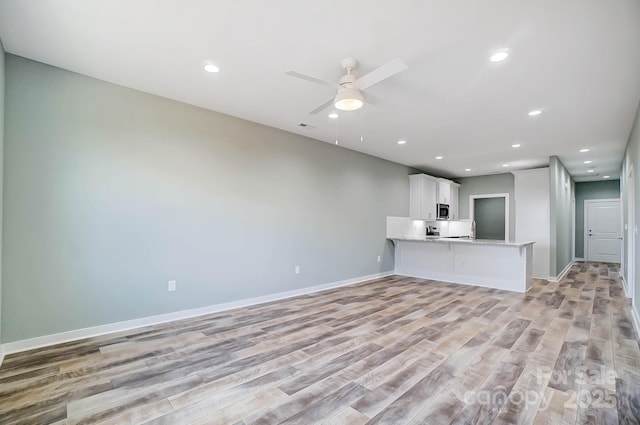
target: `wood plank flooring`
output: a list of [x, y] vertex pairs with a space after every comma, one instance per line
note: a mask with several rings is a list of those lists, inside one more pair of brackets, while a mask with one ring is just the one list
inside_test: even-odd
[[333, 424], [640, 424], [640, 348], [615, 264], [579, 263], [558, 283], [535, 281], [532, 291], [525, 294], [396, 276], [276, 302], [9, 355], [0, 369], [0, 424], [8, 424]]

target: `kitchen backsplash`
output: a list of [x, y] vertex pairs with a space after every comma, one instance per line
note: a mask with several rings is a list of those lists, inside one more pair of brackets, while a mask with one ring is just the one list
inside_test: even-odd
[[435, 227], [442, 237], [469, 236], [471, 229], [471, 220], [443, 221], [412, 220], [408, 217], [397, 217], [387, 216], [387, 233], [386, 237], [390, 239], [406, 237], [421, 237], [426, 235], [427, 226]]

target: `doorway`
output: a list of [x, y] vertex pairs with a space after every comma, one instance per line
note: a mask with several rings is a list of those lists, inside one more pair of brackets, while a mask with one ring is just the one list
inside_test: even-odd
[[610, 199], [606, 200], [584, 200], [585, 222], [585, 240], [586, 260], [591, 261], [613, 263], [620, 263], [621, 259], [621, 208], [619, 199]]
[[476, 223], [476, 239], [505, 240], [509, 240], [509, 193], [500, 193], [502, 194], [470, 195], [470, 219]]

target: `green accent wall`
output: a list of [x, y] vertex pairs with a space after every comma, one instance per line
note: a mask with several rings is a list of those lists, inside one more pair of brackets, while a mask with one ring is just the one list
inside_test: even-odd
[[[7, 342], [71, 330], [283, 292], [393, 270], [393, 247], [386, 239], [386, 216], [408, 216], [411, 168], [284, 131], [104, 82], [9, 54], [6, 61], [5, 215], [4, 274], [2, 321], [3, 340]], [[167, 292], [167, 281], [176, 279], [177, 291]], [[294, 266], [300, 266], [301, 274], [294, 274]]]
[[610, 180], [587, 182], [575, 182], [575, 189], [576, 209], [575, 226], [575, 256], [578, 258], [584, 258], [584, 201], [596, 199], [620, 199], [620, 180], [615, 180]]

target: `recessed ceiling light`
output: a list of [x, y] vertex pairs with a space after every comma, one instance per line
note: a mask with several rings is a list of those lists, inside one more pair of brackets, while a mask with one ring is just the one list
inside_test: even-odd
[[586, 172], [591, 173], [595, 172], [595, 170], [594, 169], [590, 169]]
[[510, 54], [506, 51], [505, 50], [497, 52], [490, 56], [490, 61], [493, 62], [500, 62], [506, 60], [509, 55]]
[[591, 150], [586, 148], [584, 149], [580, 149], [579, 152], [583, 153], [588, 152]]
[[584, 164], [590, 164], [593, 162], [591, 160], [588, 160], [584, 161]]
[[605, 175], [604, 177], [603, 175], [603, 179], [607, 179], [611, 177], [609, 175]]
[[210, 62], [206, 62], [204, 66], [205, 71], [212, 73], [218, 73], [220, 70], [216, 65]]
[[533, 110], [528, 113], [529, 116], [537, 116], [541, 114], [543, 112], [540, 110]]
[[441, 156], [436, 156], [435, 159], [438, 160], [440, 160], [444, 158]]
[[508, 164], [502, 164], [502, 167], [507, 167], [510, 165]]
[[465, 171], [468, 172], [472, 170], [470, 168], [466, 168]]
[[512, 148], [518, 148], [522, 145], [518, 144], [514, 144], [513, 143]]
[[333, 112], [328, 115], [329, 118], [334, 119], [338, 118], [340, 116], [337, 113]]
[[406, 140], [399, 140], [397, 143], [400, 145], [406, 144]]

